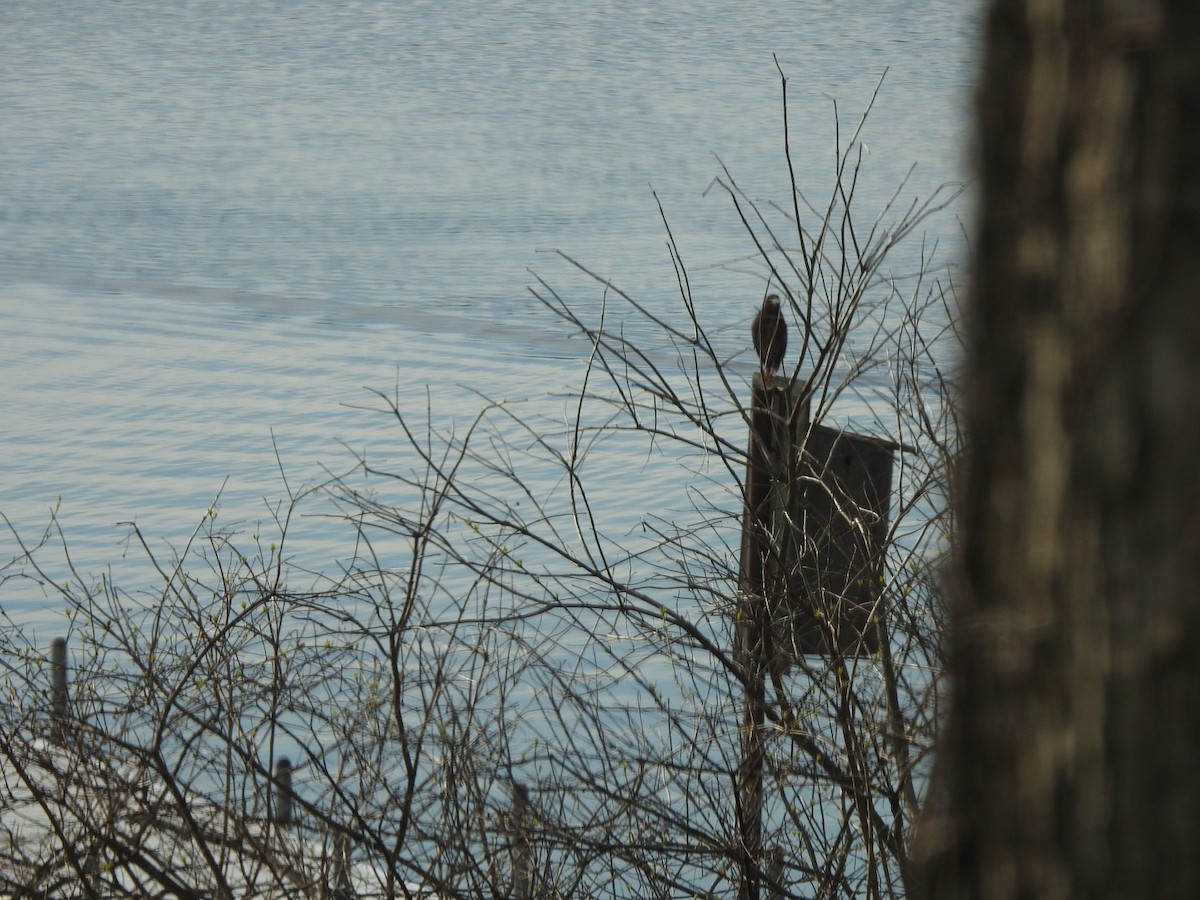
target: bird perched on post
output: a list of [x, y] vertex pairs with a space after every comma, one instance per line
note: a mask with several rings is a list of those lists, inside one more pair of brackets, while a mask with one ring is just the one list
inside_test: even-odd
[[762, 307], [755, 316], [752, 325], [752, 337], [754, 347], [759, 357], [763, 383], [764, 387], [769, 386], [775, 373], [782, 365], [787, 343], [787, 326], [780, 307], [780, 298], [773, 294], [766, 297]]

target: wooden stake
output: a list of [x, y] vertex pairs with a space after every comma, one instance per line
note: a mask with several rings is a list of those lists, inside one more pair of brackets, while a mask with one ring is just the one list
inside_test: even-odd
[[776, 379], [767, 387], [757, 373], [752, 381], [749, 442], [741, 555], [735, 655], [742, 668], [745, 687], [742, 728], [742, 751], [736, 786], [740, 877], [739, 900], [760, 900], [763, 854], [762, 825], [766, 675], [775, 658], [769, 597], [773, 580], [768, 573], [780, 567], [771, 565], [771, 558], [778, 553], [772, 534], [773, 485], [787, 481], [788, 462], [793, 456], [794, 435], [805, 433], [810, 415], [805, 385]]

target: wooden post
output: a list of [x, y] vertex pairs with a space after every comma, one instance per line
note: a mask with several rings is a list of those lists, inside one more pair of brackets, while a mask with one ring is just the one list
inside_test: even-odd
[[785, 897], [786, 892], [784, 881], [785, 870], [784, 861], [784, 854], [781, 848], [777, 846], [772, 846], [766, 850], [766, 872], [768, 888], [768, 896], [774, 900]]
[[275, 823], [281, 826], [287, 826], [293, 823], [293, 805], [294, 797], [292, 779], [292, 767], [287, 757], [283, 757], [278, 760], [275, 769], [275, 788], [274, 819]]
[[512, 784], [513, 802], [511, 836], [514, 848], [513, 869], [514, 886], [513, 891], [513, 900], [531, 900], [534, 865], [534, 859], [531, 835], [531, 806], [527, 786], [514, 781]]
[[809, 418], [807, 386], [779, 379], [764, 387], [760, 373], [752, 381], [749, 440], [736, 629], [737, 645], [735, 652], [745, 679], [740, 759], [736, 789], [736, 801], [740, 900], [759, 900], [762, 881], [763, 844], [762, 825], [766, 679], [768, 668], [776, 664], [777, 649], [773, 634], [774, 572], [782, 571], [777, 560], [779, 543], [772, 536], [774, 517], [771, 512], [778, 485], [786, 482], [796, 436], [805, 434]]
[[60, 637], [53, 640], [51, 651], [51, 715], [53, 740], [63, 742], [67, 736], [69, 712], [67, 658], [67, 642], [65, 638]]
[[332, 838], [332, 862], [329, 880], [328, 896], [333, 900], [353, 900], [355, 894], [351, 877], [351, 843], [348, 835], [338, 832]]

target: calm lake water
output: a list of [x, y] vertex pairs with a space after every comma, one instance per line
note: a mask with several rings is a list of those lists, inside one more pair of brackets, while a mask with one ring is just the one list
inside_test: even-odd
[[[127, 522], [135, 520], [157, 549], [182, 545], [221, 491], [220, 519], [253, 529], [285, 492], [280, 463], [292, 487], [350, 468], [359, 452], [403, 466], [401, 437], [387, 416], [365, 410], [373, 387], [465, 422], [489, 397], [524, 400], [550, 419], [569, 416], [562, 394], [580, 378], [587, 348], [529, 295], [536, 272], [592, 316], [603, 292], [548, 250], [561, 249], [664, 314], [682, 314], [654, 191], [664, 205], [707, 324], [725, 343], [739, 377], [750, 377], [747, 324], [763, 292], [763, 275], [727, 194], [707, 189], [724, 163], [750, 197], [788, 199], [777, 61], [789, 79], [792, 150], [800, 186], [817, 197], [830, 188], [835, 157], [835, 99], [845, 137], [885, 72], [882, 90], [863, 137], [869, 151], [859, 191], [865, 211], [878, 211], [914, 162], [919, 164], [902, 197], [927, 196], [941, 182], [963, 180], [980, 11], [978, 2], [890, 0], [675, 4], [636, 10], [621, 4], [492, 2], [488, 4], [135, 2], [4, 3], [0, 20], [0, 508], [23, 538], [35, 540], [55, 508], [79, 570], [151, 578], [126, 545]], [[607, 501], [631, 517], [687, 504], [676, 473], [640, 485], [634, 502], [617, 476]], [[62, 620], [28, 581], [0, 588], [0, 607], [49, 638]], [[343, 548], [317, 523], [304, 526], [292, 551], [311, 569], [335, 564]], [[964, 203], [928, 227], [953, 257]], [[636, 472], [643, 460], [617, 451], [598, 471]], [[13, 535], [0, 532], [0, 564], [18, 552]]]

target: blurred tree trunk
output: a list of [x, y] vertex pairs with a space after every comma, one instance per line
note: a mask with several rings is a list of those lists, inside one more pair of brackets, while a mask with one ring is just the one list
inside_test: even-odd
[[988, 23], [979, 111], [980, 219], [968, 321], [965, 464], [958, 487], [959, 563], [952, 589], [952, 709], [919, 842], [922, 896], [989, 898], [1200, 897], [1200, 4], [1193, 0], [995, 0]]

